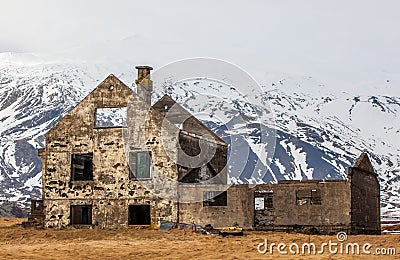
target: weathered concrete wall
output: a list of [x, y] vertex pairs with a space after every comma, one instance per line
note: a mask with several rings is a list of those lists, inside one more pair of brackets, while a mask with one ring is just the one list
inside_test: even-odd
[[[215, 227], [222, 227], [236, 223], [245, 228], [252, 228], [271, 230], [281, 230], [292, 229], [295, 227], [308, 227], [313, 226], [325, 233], [331, 230], [347, 229], [350, 225], [350, 183], [346, 181], [284, 181], [277, 184], [266, 184], [250, 187], [247, 185], [233, 185], [227, 190], [228, 206], [203, 206], [203, 203], [192, 203], [180, 205], [180, 220], [183, 222], [194, 223], [202, 225], [211, 224]], [[273, 207], [272, 214], [274, 217], [272, 226], [254, 226], [255, 215], [254, 204], [255, 191], [268, 191], [273, 193]], [[309, 205], [311, 204], [299, 205], [296, 204], [296, 192], [300, 190], [319, 190], [321, 194], [321, 205]], [[264, 214], [271, 214], [270, 210]]]
[[381, 230], [380, 215], [380, 188], [377, 176], [366, 154], [362, 154], [354, 166], [349, 168], [349, 178], [351, 182], [351, 216], [353, 233], [380, 234]]
[[[334, 228], [344, 228], [350, 225], [350, 183], [346, 181], [323, 181], [313, 180], [311, 181], [280, 181], [274, 188], [274, 209], [275, 219], [274, 224], [276, 227], [295, 226], [321, 226], [321, 230], [329, 227]], [[321, 196], [321, 205], [307, 203], [302, 205], [296, 204], [296, 192], [301, 191], [311, 191], [316, 190], [320, 192]]]
[[[223, 227], [230, 226], [237, 224], [242, 227], [249, 229], [253, 228], [253, 215], [254, 213], [252, 199], [252, 195], [248, 186], [249, 185], [232, 185], [227, 191], [227, 206], [203, 206], [203, 202], [189, 203], [184, 203], [180, 204], [180, 221], [183, 223], [193, 223], [201, 225], [211, 224], [215, 227]], [[223, 187], [215, 187], [210, 186], [204, 189], [205, 190], [213, 191]], [[202, 189], [197, 189], [198, 194], [192, 194], [197, 197], [202, 198]]]
[[[380, 234], [380, 205], [379, 201], [380, 191], [377, 177], [367, 156], [363, 154], [356, 163], [354, 167], [349, 167], [349, 180], [330, 180], [280, 181], [276, 184], [265, 184], [252, 187], [245, 185], [233, 185], [227, 191], [228, 202], [226, 206], [204, 206], [201, 202], [197, 203], [181, 204], [180, 209], [180, 218], [182, 222], [188, 222], [202, 225], [211, 224], [216, 227], [238, 224], [245, 228], [252, 228], [264, 230], [279, 230], [316, 231], [323, 233], [329, 233], [341, 230], [355, 234], [359, 233]], [[260, 210], [255, 210], [255, 197], [269, 197], [262, 194], [269, 194], [272, 198], [272, 208]]]
[[[95, 114], [96, 108], [113, 107], [126, 107], [134, 95], [132, 91], [115, 77], [111, 75], [69, 113], [54, 127], [46, 135], [46, 148], [43, 153], [43, 193], [45, 208], [45, 227], [67, 227], [70, 223], [70, 205], [92, 205], [92, 223], [103, 228], [114, 228], [128, 225], [128, 204], [151, 204], [151, 221], [155, 224], [162, 219], [174, 221], [177, 215], [177, 204], [169, 200], [164, 200], [149, 191], [141, 181], [129, 179], [129, 168], [124, 146], [123, 133], [124, 128], [95, 128]], [[93, 180], [81, 181], [71, 181], [71, 154], [93, 153]], [[146, 136], [142, 133], [146, 129], [136, 129], [139, 135], [143, 136], [146, 147], [152, 151], [155, 164], [160, 165], [162, 161], [167, 162], [158, 143], [147, 144]], [[164, 163], [163, 173], [172, 176], [177, 174], [176, 166], [172, 166]], [[140, 144], [137, 148], [144, 148]]]

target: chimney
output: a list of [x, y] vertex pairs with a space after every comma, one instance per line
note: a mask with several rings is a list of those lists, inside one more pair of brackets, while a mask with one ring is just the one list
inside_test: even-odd
[[151, 96], [153, 88], [153, 83], [151, 79], [150, 78], [150, 71], [154, 69], [153, 68], [149, 66], [135, 66], [138, 71], [138, 76], [136, 80], [135, 79], [135, 83], [137, 87], [137, 95], [141, 98], [149, 105], [151, 105]]

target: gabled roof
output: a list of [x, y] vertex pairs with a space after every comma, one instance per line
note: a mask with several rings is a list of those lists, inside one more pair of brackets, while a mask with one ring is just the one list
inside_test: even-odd
[[[71, 118], [72, 114], [77, 113], [77, 110], [82, 109], [87, 109], [89, 104], [93, 104], [94, 108], [115, 107], [124, 107], [128, 105], [130, 98], [137, 95], [126, 85], [115, 76], [111, 74], [103, 81], [61, 119], [46, 133], [46, 135], [57, 129], [66, 127], [72, 119]], [[190, 127], [185, 127], [188, 129], [182, 129], [181, 134], [192, 134], [200, 136], [204, 134], [208, 134], [214, 137], [214, 140], [218, 143], [227, 146], [227, 143], [187, 111], [169, 96], [165, 95], [154, 104], [150, 109], [155, 113], [160, 114], [173, 125], [176, 126], [181, 123], [186, 119], [190, 122]], [[167, 112], [168, 115], [166, 119]]]
[[375, 173], [374, 169], [368, 156], [367, 153], [363, 152], [360, 156], [356, 161], [353, 167], [355, 167], [363, 170], [368, 172]]
[[214, 137], [217, 142], [227, 146], [228, 144], [212, 131], [200, 121], [169, 96], [165, 95], [155, 103], [152, 108], [156, 110], [164, 116], [164, 119], [167, 115], [167, 120], [173, 124], [180, 124], [186, 120], [191, 120], [191, 125], [194, 127], [186, 128], [184, 124], [182, 131], [182, 133], [185, 134], [185, 132], [199, 135], [208, 134]]
[[[127, 106], [128, 101], [132, 95], [137, 95], [131, 89], [115, 76], [111, 74], [105, 79], [95, 88], [82, 100], [78, 104], [68, 111], [68, 113], [61, 118], [45, 135], [49, 134], [54, 130], [60, 127], [65, 127], [64, 123], [71, 120], [70, 116], [78, 110], [84, 107], [86, 103], [94, 103], [95, 108], [100, 107], [122, 107]], [[122, 96], [126, 98], [117, 99], [113, 97], [117, 96]]]

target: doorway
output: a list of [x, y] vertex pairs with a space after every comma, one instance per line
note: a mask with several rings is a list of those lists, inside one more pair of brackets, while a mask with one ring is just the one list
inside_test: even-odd
[[268, 230], [273, 229], [274, 223], [274, 210], [273, 195], [273, 191], [269, 190], [258, 190], [254, 192], [254, 226], [256, 230]]
[[138, 205], [129, 205], [128, 220], [128, 224], [131, 225], [150, 225], [151, 223], [150, 210], [150, 205], [146, 204], [142, 204]]

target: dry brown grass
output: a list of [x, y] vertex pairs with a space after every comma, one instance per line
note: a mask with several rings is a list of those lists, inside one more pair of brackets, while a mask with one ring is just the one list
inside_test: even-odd
[[[124, 229], [116, 231], [112, 230], [86, 229], [88, 230], [70, 229], [61, 230], [26, 228], [15, 225], [24, 221], [20, 219], [0, 219], [0, 259], [129, 259], [268, 259], [279, 256], [284, 259], [296, 259], [302, 257], [293, 255], [281, 256], [275, 251], [275, 255], [266, 254], [262, 255], [257, 252], [257, 245], [267, 238], [270, 243], [277, 243], [283, 242], [287, 244], [294, 242], [301, 244], [309, 241], [319, 245], [330, 240], [337, 241], [335, 236], [312, 236], [300, 234], [295, 234], [264, 232], [246, 232], [244, 237], [225, 237], [204, 235], [190, 231], [178, 230], [167, 231]], [[396, 247], [398, 255], [392, 256], [363, 255], [358, 257], [362, 259], [391, 259], [400, 258], [400, 235], [383, 235], [381, 236], [349, 236], [348, 242], [371, 243], [374, 247]], [[332, 255], [327, 252], [323, 255], [307, 255], [307, 258], [316, 259], [349, 259], [355, 257], [351, 255]]]
[[384, 229], [384, 230], [393, 231], [400, 231], [400, 224], [385, 224], [387, 225], [383, 225]]

